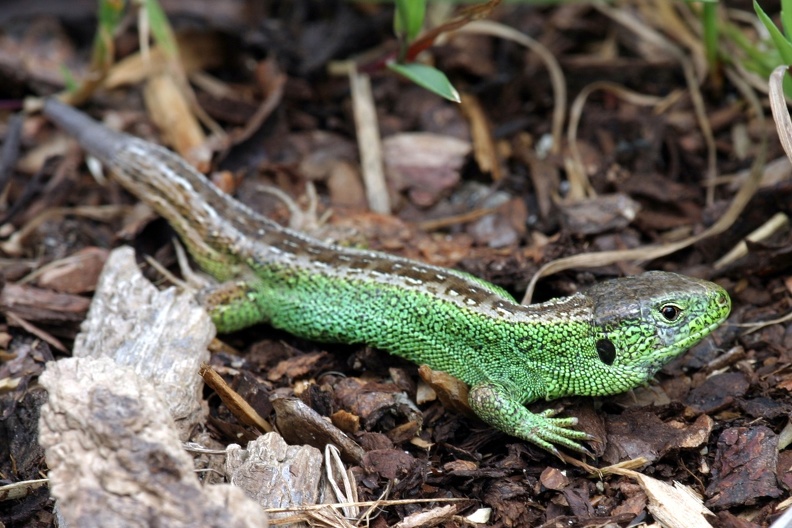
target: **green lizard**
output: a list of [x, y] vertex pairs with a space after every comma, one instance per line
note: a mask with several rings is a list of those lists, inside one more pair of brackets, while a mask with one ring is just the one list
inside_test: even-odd
[[604, 396], [629, 390], [649, 380], [660, 367], [704, 338], [728, 316], [732, 304], [725, 290], [712, 283], [667, 272], [655, 272], [599, 283], [584, 293], [529, 306], [519, 304], [500, 288], [460, 272], [377, 252], [349, 249], [327, 244], [274, 223], [227, 196], [171, 151], [125, 134], [109, 130], [82, 113], [53, 99], [45, 102], [44, 114], [76, 138], [84, 149], [107, 165], [120, 183], [170, 222], [200, 267], [222, 283], [200, 295], [220, 333], [263, 322], [305, 338], [326, 342], [365, 343], [449, 374], [470, 385], [469, 405], [488, 424], [558, 455], [555, 444], [586, 453], [580, 442], [591, 438], [587, 433], [573, 429], [576, 418], [555, 418], [552, 410], [532, 414], [524, 404], [571, 395]]

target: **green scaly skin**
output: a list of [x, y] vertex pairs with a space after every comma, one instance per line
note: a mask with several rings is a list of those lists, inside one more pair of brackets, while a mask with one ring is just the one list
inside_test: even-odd
[[665, 272], [655, 272], [604, 282], [581, 294], [530, 306], [519, 305], [500, 288], [462, 273], [376, 252], [352, 250], [327, 244], [282, 227], [252, 211], [221, 192], [171, 151], [127, 135], [106, 129], [77, 110], [50, 99], [43, 113], [78, 139], [84, 149], [107, 164], [118, 181], [172, 224], [199, 265], [223, 283], [200, 294], [220, 333], [264, 322], [304, 338], [326, 342], [365, 343], [450, 374], [470, 385], [469, 404], [478, 416], [494, 427], [557, 454], [556, 445], [587, 453], [578, 441], [590, 439], [587, 433], [573, 429], [575, 418], [554, 418], [552, 410], [537, 414], [527, 411], [525, 403], [571, 395], [600, 396], [624, 392], [648, 381], [660, 367], [704, 338], [727, 318], [732, 304], [726, 292], [714, 283]]

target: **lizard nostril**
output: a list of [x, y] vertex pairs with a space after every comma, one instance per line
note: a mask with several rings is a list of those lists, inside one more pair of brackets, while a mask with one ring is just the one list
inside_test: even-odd
[[721, 292], [717, 297], [716, 302], [721, 306], [727, 306], [729, 303], [729, 299], [726, 293]]

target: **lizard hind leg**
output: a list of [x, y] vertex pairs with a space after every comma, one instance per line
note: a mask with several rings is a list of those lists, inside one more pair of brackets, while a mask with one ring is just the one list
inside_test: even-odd
[[222, 283], [205, 288], [198, 293], [198, 300], [204, 306], [211, 317], [219, 333], [229, 333], [263, 322], [267, 322], [267, 317], [260, 311], [258, 303], [250, 301], [255, 292], [245, 280], [236, 280]]
[[173, 238], [173, 243], [178, 265], [183, 279], [181, 279], [174, 274], [150, 255], [144, 255], [144, 260], [170, 283], [183, 290], [188, 292], [199, 291], [210, 286], [213, 282], [207, 277], [201, 275], [193, 270], [190, 265], [187, 255], [182, 245], [177, 238]]
[[209, 287], [212, 283], [208, 278], [195, 272], [190, 265], [185, 249], [178, 239], [174, 239], [174, 248], [180, 271], [186, 282], [186, 285], [194, 288], [197, 290], [201, 290]]

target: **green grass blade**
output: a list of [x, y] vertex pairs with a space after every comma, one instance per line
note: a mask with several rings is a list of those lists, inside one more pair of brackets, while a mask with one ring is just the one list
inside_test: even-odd
[[[780, 55], [776, 49], [771, 49], [765, 50], [761, 49], [745, 35], [742, 29], [730, 23], [725, 23], [722, 27], [722, 32], [724, 36], [737, 46], [748, 56], [747, 60], [743, 59], [743, 64], [764, 77], [768, 77], [775, 67], [782, 62]], [[724, 60], [728, 62], [735, 59], [735, 57], [727, 56], [723, 56]]]
[[178, 48], [173, 31], [165, 13], [161, 6], [157, 0], [145, 0], [145, 7], [153, 37], [157, 44], [170, 59], [175, 59], [178, 55]]
[[780, 17], [784, 33], [787, 37], [787, 40], [789, 40], [789, 36], [792, 35], [792, 0], [782, 0], [781, 5]]
[[792, 45], [776, 26], [770, 18], [759, 5], [757, 1], [754, 0], [754, 8], [758, 16], [768, 31], [785, 64], [792, 64]]
[[396, 8], [394, 18], [394, 30], [397, 35], [403, 34], [407, 41], [410, 42], [416, 38], [422, 29], [424, 24], [426, 7], [426, 0], [396, 0], [395, 5]]
[[718, 32], [717, 11], [717, 3], [713, 2], [707, 2], [703, 4], [702, 17], [705, 51], [708, 64], [711, 72], [717, 67], [718, 59]]
[[100, 71], [105, 71], [113, 63], [115, 50], [113, 40], [116, 31], [119, 24], [122, 19], [126, 3], [112, 0], [100, 0], [97, 14], [98, 22], [97, 31], [94, 40], [92, 52], [92, 64], [94, 68]]

